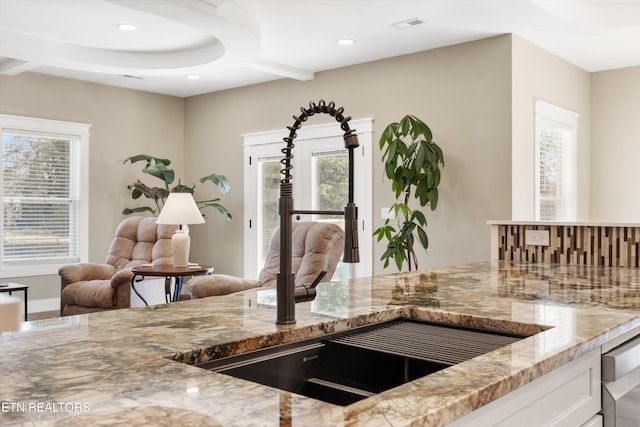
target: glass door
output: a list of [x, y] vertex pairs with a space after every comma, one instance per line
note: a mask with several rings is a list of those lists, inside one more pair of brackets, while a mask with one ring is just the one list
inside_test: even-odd
[[259, 172], [258, 185], [260, 186], [259, 197], [257, 203], [260, 213], [257, 218], [258, 219], [259, 241], [260, 253], [258, 259], [259, 265], [262, 266], [270, 248], [271, 241], [279, 226], [278, 200], [279, 196], [280, 164], [280, 157], [265, 156], [258, 158], [258, 168]]
[[[306, 190], [302, 192], [300, 199], [303, 203], [299, 205], [314, 210], [343, 211], [348, 199], [348, 151], [344, 149], [342, 140], [338, 139], [333, 141], [323, 141], [321, 149], [316, 145], [310, 144], [301, 150], [306, 161], [302, 173], [304, 180], [309, 183]], [[301, 220], [335, 223], [344, 229], [344, 217], [340, 215], [314, 215], [299, 216]], [[351, 264], [340, 261], [333, 276], [333, 280], [341, 280], [355, 277], [355, 271], [351, 272]]]
[[[280, 150], [285, 147], [282, 130], [257, 134], [245, 135], [245, 153], [247, 160], [245, 174], [245, 219], [250, 226], [245, 231], [245, 277], [257, 278], [270, 247], [271, 240], [279, 226], [278, 206], [280, 171], [282, 154]], [[294, 210], [320, 210], [343, 211], [348, 199], [348, 152], [345, 148], [339, 124], [309, 126], [300, 130], [296, 139], [293, 160]], [[358, 148], [354, 154], [356, 175], [355, 201], [359, 210], [359, 237], [361, 262], [357, 264], [346, 264], [341, 261], [333, 276], [333, 280], [370, 276], [372, 260], [371, 215], [371, 161], [370, 148], [365, 150]], [[332, 222], [344, 227], [343, 215], [310, 215], [294, 215], [293, 221], [317, 221]], [[258, 144], [250, 144], [252, 138], [257, 138]], [[323, 129], [328, 129], [330, 134], [323, 134]]]

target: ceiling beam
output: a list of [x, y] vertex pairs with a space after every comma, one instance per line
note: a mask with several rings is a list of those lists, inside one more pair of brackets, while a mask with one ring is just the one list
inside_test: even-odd
[[34, 62], [26, 61], [10, 58], [2, 58], [0, 61], [0, 74], [12, 76], [17, 75], [23, 72], [31, 70], [40, 66], [41, 64]]
[[314, 72], [278, 63], [260, 58], [254, 58], [246, 65], [253, 70], [265, 72], [283, 77], [304, 81], [312, 80], [314, 77]]

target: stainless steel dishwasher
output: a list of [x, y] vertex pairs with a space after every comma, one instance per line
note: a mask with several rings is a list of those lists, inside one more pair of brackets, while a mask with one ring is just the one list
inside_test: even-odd
[[602, 413], [604, 420], [604, 427], [640, 427], [640, 335], [614, 348], [602, 356]]

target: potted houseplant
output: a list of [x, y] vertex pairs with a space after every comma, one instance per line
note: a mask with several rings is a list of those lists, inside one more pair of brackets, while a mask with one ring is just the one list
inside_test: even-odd
[[[155, 216], [158, 215], [170, 192], [187, 192], [193, 194], [195, 199], [194, 193], [198, 183], [203, 183], [209, 181], [216, 185], [223, 195], [227, 195], [231, 189], [227, 178], [223, 175], [212, 174], [199, 179], [197, 183], [194, 183], [190, 186], [182, 184], [179, 179], [177, 184], [171, 187], [175, 180], [175, 173], [173, 169], [169, 167], [171, 160], [142, 154], [129, 157], [123, 161], [125, 165], [128, 161], [132, 164], [141, 161], [146, 162], [143, 172], [157, 178], [162, 181], [162, 186], [150, 186], [139, 180], [127, 186], [131, 194], [132, 199], [136, 200], [143, 196], [153, 201], [153, 206], [144, 206], [133, 208], [126, 208], [121, 212], [125, 215], [142, 212], [148, 212]], [[224, 206], [219, 203], [220, 197], [208, 200], [196, 200], [197, 205], [201, 210], [208, 207], [215, 209], [228, 220], [232, 220], [232, 215]]]
[[431, 210], [436, 210], [438, 202], [438, 187], [441, 177], [441, 169], [444, 165], [443, 150], [433, 141], [431, 129], [420, 119], [412, 115], [406, 115], [398, 122], [393, 122], [386, 127], [379, 141], [386, 176], [391, 180], [391, 187], [397, 201], [390, 208], [396, 219], [396, 225], [392, 224], [390, 219], [386, 219], [384, 225], [375, 230], [373, 234], [379, 243], [384, 238], [387, 242], [387, 247], [381, 258], [386, 269], [393, 259], [398, 269], [402, 270], [403, 263], [407, 262], [409, 272], [418, 266], [416, 251], [416, 241], [426, 250], [428, 246], [428, 237], [426, 231], [427, 221], [423, 212], [410, 206], [411, 198], [415, 199], [421, 207], [429, 206]]

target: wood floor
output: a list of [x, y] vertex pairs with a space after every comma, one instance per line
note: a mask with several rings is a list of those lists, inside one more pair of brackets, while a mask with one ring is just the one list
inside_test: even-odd
[[59, 317], [61, 311], [57, 310], [52, 310], [54, 311], [46, 311], [42, 312], [30, 313], [29, 314], [28, 320], [39, 320], [52, 318]]

